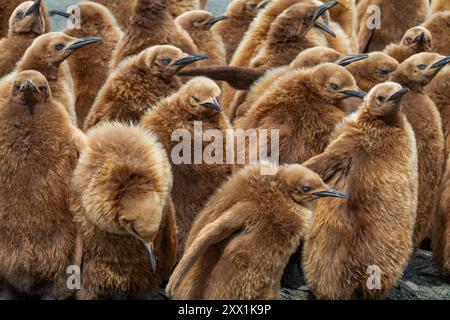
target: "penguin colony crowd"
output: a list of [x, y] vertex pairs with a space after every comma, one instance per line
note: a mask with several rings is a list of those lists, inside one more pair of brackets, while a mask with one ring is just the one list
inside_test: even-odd
[[[445, 273], [450, 271], [450, 67], [450, 0], [342, 0], [323, 2], [316, 0], [233, 0], [222, 17], [203, 10], [206, 1], [184, 0], [79, 1], [80, 27], [52, 33], [50, 16], [70, 20], [73, 14], [62, 9], [47, 12], [45, 0], [2, 0], [0, 9], [0, 251], [0, 290], [12, 298], [77, 299], [150, 299], [163, 289], [171, 299], [278, 299], [283, 274], [288, 264], [303, 271], [308, 286], [317, 299], [383, 299], [394, 287], [415, 251], [430, 242], [434, 258]], [[248, 165], [216, 164], [176, 164], [170, 155], [177, 144], [171, 134], [180, 128], [194, 134], [194, 122], [202, 122], [202, 131], [213, 129], [225, 135], [228, 129], [279, 129], [279, 164], [263, 162]], [[69, 266], [79, 266], [81, 283], [76, 290], [68, 286]], [[371, 267], [379, 269], [379, 287], [368, 286]], [[274, 174], [264, 175], [263, 169], [271, 170]]]

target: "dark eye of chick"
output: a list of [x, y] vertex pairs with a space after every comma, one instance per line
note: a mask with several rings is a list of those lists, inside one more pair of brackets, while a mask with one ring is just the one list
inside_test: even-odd
[[334, 83], [331, 83], [330, 85], [333, 90], [339, 90], [339, 88], [340, 88], [338, 84]]
[[303, 192], [305, 192], [306, 193], [311, 191], [311, 187], [309, 186], [303, 186], [302, 188]]
[[19, 11], [16, 16], [18, 19], [22, 19], [24, 15], [25, 14], [21, 11]]
[[427, 67], [427, 65], [423, 64], [421, 64], [417, 66], [419, 70], [425, 70]]
[[198, 97], [193, 97], [194, 101], [198, 103], [201, 102], [201, 99], [197, 98]]
[[380, 70], [380, 74], [383, 76], [386, 76], [390, 74], [390, 70], [385, 69], [381, 69], [383, 70]]
[[250, 5], [249, 3], [249, 8], [253, 9], [257, 7], [257, 4], [251, 3]]
[[59, 51], [63, 49], [64, 48], [64, 44], [58, 43], [60, 44], [56, 44], [55, 46], [55, 50]]
[[386, 98], [384, 97], [386, 96], [381, 95], [377, 97], [377, 100], [380, 102], [384, 102]]
[[171, 63], [171, 59], [167, 58], [163, 58], [165, 59], [161, 59], [161, 63], [164, 65], [167, 65]]

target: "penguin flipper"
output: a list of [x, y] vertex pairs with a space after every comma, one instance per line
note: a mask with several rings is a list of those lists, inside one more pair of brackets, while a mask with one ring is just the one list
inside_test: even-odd
[[[370, 29], [366, 26], [365, 26], [359, 30], [358, 37], [359, 53], [364, 53], [368, 52], [370, 44], [372, 40], [375, 30], [376, 29]], [[369, 16], [364, 18], [369, 19]], [[368, 20], [363, 20], [366, 21]]]
[[329, 183], [330, 179], [337, 180], [343, 175], [345, 175], [349, 168], [351, 163], [351, 158], [345, 153], [331, 152], [325, 151], [325, 152], [310, 159], [303, 163], [304, 166], [317, 173], [322, 178], [325, 183]]
[[202, 67], [192, 68], [180, 71], [179, 74], [181, 76], [205, 76], [210, 78], [216, 81], [224, 81], [234, 88], [238, 90], [249, 90], [253, 83], [266, 73], [262, 70], [238, 67], [220, 66], [209, 66], [207, 67]]

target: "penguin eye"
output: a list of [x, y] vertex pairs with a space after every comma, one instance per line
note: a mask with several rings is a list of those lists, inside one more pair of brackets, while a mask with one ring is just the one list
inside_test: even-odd
[[419, 70], [425, 70], [427, 67], [427, 65], [423, 64], [421, 64], [417, 66]]
[[169, 58], [163, 58], [165, 59], [161, 59], [160, 62], [164, 65], [169, 65], [171, 63], [171, 59]]
[[340, 88], [338, 84], [334, 83], [331, 83], [330, 85], [332, 89], [337, 91], [338, 89], [339, 91], [339, 87]]
[[15, 84], [14, 87], [14, 89], [17, 93], [20, 89], [20, 85], [19, 84]]
[[251, 3], [247, 6], [251, 9], [255, 9], [257, 6], [257, 4], [253, 3]]
[[59, 51], [63, 49], [64, 48], [64, 44], [58, 43], [60, 44], [56, 44], [55, 46], [55, 50]]
[[390, 70], [386, 69], [382, 69], [381, 71], [380, 69], [380, 74], [383, 76], [388, 76], [390, 74]]
[[384, 102], [386, 98], [384, 97], [386, 96], [381, 95], [377, 97], [377, 100], [382, 103]]
[[25, 14], [21, 11], [19, 11], [16, 15], [16, 16], [18, 19], [22, 19], [24, 15]]
[[200, 103], [201, 101], [202, 100], [196, 97], [193, 97], [193, 98], [196, 103]]
[[306, 185], [302, 187], [303, 192], [307, 193], [311, 191], [311, 187]]

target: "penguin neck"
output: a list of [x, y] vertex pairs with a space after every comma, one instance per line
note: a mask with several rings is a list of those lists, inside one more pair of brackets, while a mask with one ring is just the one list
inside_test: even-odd
[[34, 70], [39, 72], [43, 74], [49, 82], [53, 81], [58, 79], [61, 69], [61, 64], [55, 65], [49, 65], [45, 59], [35, 58], [37, 59], [25, 59], [18, 64], [17, 70], [18, 72], [28, 70]]
[[393, 73], [391, 77], [391, 81], [396, 82], [400, 84], [405, 87], [409, 88], [413, 93], [419, 94], [423, 93], [424, 89], [423, 85], [413, 79], [409, 76], [405, 74], [398, 70]]
[[138, 0], [135, 7], [134, 12], [131, 23], [133, 25], [141, 27], [154, 27], [163, 20], [171, 17], [167, 9], [167, 0]]

